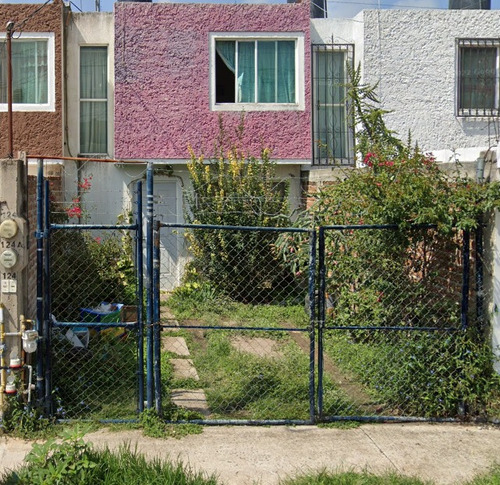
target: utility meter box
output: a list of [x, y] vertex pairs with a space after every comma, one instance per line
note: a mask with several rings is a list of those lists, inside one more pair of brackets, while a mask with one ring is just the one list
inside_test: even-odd
[[1, 286], [0, 290], [2, 294], [17, 293], [18, 281], [20, 277], [20, 271], [26, 267], [28, 261], [27, 234], [27, 221], [18, 217], [11, 217], [0, 222], [0, 274]]

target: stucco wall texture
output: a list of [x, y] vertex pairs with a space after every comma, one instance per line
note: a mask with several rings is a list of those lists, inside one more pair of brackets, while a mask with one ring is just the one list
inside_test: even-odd
[[[29, 19], [21, 29], [25, 32], [54, 32], [55, 36], [55, 111], [49, 112], [13, 112], [13, 141], [14, 157], [20, 150], [32, 155], [61, 156], [63, 148], [62, 133], [63, 133], [62, 94], [62, 31], [64, 11], [64, 6], [62, 0], [54, 0], [52, 4], [47, 4], [40, 9], [41, 4], [0, 4], [0, 32], [5, 32], [7, 21], [15, 21], [15, 38], [20, 34], [19, 26], [25, 19]], [[6, 155], [8, 151], [8, 135], [7, 112], [1, 111], [0, 116], [0, 156]], [[39, 11], [32, 15], [37, 10]]]
[[494, 125], [499, 120], [460, 118], [455, 115], [456, 107], [457, 51], [456, 38], [500, 38], [500, 11], [468, 10], [434, 11], [430, 10], [412, 11], [397, 10], [377, 11], [364, 11], [364, 45], [363, 66], [365, 81], [371, 84], [379, 82], [377, 90], [384, 109], [392, 111], [387, 117], [388, 126], [405, 139], [410, 129], [414, 140], [424, 150], [450, 150], [468, 147], [489, 147], [492, 143], [496, 146]]
[[243, 146], [253, 154], [258, 154], [263, 146], [271, 148], [274, 159], [309, 159], [311, 155], [310, 87], [309, 1], [301, 4], [261, 5], [240, 5], [115, 3], [115, 156], [119, 158], [188, 159], [188, 144], [197, 152], [210, 153], [219, 132], [219, 113], [229, 134], [234, 136], [234, 128], [239, 124], [241, 112], [213, 112], [209, 108], [209, 32], [301, 32], [305, 34], [305, 111], [271, 111], [246, 113]]

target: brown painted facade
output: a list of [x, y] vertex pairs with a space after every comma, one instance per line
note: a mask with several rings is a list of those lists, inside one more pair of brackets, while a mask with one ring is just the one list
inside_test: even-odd
[[[41, 111], [25, 112], [13, 111], [13, 153], [15, 157], [20, 150], [30, 155], [61, 156], [63, 152], [63, 107], [62, 103], [63, 77], [63, 26], [65, 14], [65, 7], [62, 0], [53, 0], [53, 3], [42, 6], [44, 4], [0, 4], [0, 32], [6, 32], [7, 21], [13, 21], [15, 25], [14, 38], [19, 35], [19, 31], [44, 33], [53, 32], [55, 37], [55, 111], [49, 112]], [[7, 112], [0, 112], [0, 156], [6, 156], [8, 152], [8, 117]]]

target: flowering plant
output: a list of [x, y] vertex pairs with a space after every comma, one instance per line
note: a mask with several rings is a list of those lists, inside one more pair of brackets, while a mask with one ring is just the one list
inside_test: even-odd
[[83, 181], [78, 182], [77, 186], [78, 190], [78, 195], [73, 198], [71, 204], [64, 209], [66, 214], [69, 219], [76, 219], [80, 220], [85, 214], [83, 207], [83, 196], [91, 190], [92, 184], [91, 182], [92, 178], [92, 174], [88, 177], [84, 177]]

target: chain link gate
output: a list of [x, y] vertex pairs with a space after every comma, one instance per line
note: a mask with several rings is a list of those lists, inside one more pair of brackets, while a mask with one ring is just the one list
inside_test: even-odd
[[[207, 423], [313, 423], [315, 414], [314, 349], [314, 295], [316, 240], [314, 231], [290, 228], [212, 226], [157, 223], [155, 234], [155, 330], [150, 337], [154, 339], [153, 352], [156, 397], [165, 417], [173, 421], [186, 420]], [[302, 234], [310, 238], [308, 286], [299, 286], [289, 269], [277, 256], [273, 249], [277, 236]], [[161, 261], [167, 259], [170, 263], [169, 250], [175, 252], [181, 247], [179, 263], [184, 275], [184, 285], [172, 291], [162, 291], [162, 287], [169, 286], [163, 277]]]
[[[137, 419], [137, 412], [153, 407], [171, 422], [228, 423], [288, 423], [301, 424], [342, 419], [373, 420], [448, 419], [459, 417], [474, 405], [463, 386], [471, 359], [466, 330], [484, 325], [481, 261], [482, 241], [480, 234], [471, 242], [468, 232], [442, 236], [432, 226], [416, 226], [402, 231], [396, 226], [334, 226], [315, 229], [194, 225], [159, 222], [153, 207], [153, 171], [150, 163], [147, 173], [147, 206], [144, 239], [142, 215], [142, 182], [137, 182], [133, 222], [113, 225], [71, 224], [52, 219], [49, 185], [38, 172], [37, 272], [37, 328], [42, 338], [42, 350], [37, 357], [37, 396], [50, 413], [58, 418]], [[278, 249], [280, 239], [290, 240], [286, 251], [303, 251], [305, 263], [297, 271]], [[115, 306], [98, 308], [106, 302]]]
[[136, 419], [138, 410], [143, 410], [143, 295], [142, 255], [143, 251], [142, 220], [142, 181], [136, 184], [135, 208], [131, 221], [114, 224], [71, 224], [51, 209], [49, 182], [43, 180], [43, 171], [39, 169], [38, 180], [38, 262], [37, 317], [43, 337], [43, 352], [39, 352], [37, 360], [37, 392], [39, 400], [43, 400], [47, 413], [59, 419], [90, 419], [111, 420]]
[[[462, 385], [465, 378], [468, 352], [466, 335], [469, 319], [475, 321], [476, 308], [470, 308], [470, 234], [458, 232], [443, 237], [432, 226], [416, 226], [406, 230], [393, 226], [334, 226], [319, 228], [319, 245], [320, 301], [319, 305], [318, 418], [325, 421], [346, 419], [376, 420], [446, 419], [464, 415], [467, 397]], [[482, 295], [482, 288], [478, 286], [477, 293]]]

